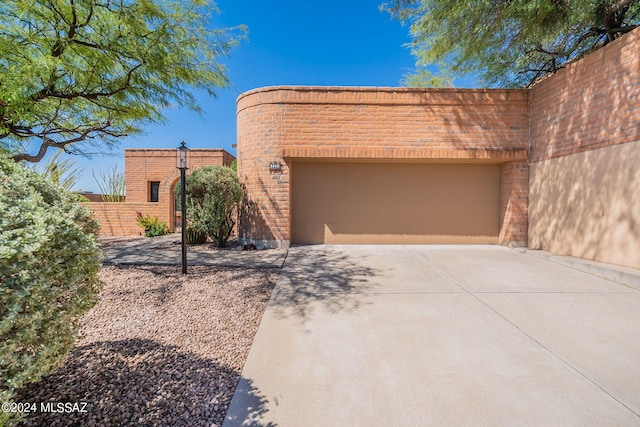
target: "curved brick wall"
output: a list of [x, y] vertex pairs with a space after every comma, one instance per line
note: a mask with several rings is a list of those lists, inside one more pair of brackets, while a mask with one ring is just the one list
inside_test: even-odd
[[[247, 199], [239, 228], [240, 237], [271, 246], [288, 246], [290, 239], [290, 192], [289, 165], [293, 159], [321, 159], [335, 161], [486, 161], [503, 163], [503, 199], [501, 241], [523, 243], [526, 239], [526, 199], [528, 124], [528, 92], [524, 90], [419, 89], [355, 87], [266, 87], [244, 93], [237, 99], [237, 129], [238, 171], [245, 186]], [[269, 173], [268, 162], [280, 162], [283, 166], [282, 173]]]

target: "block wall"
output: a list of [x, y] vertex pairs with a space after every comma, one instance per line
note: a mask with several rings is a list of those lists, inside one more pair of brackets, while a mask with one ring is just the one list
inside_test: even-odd
[[[180, 172], [176, 167], [176, 149], [125, 149], [126, 201], [134, 203], [149, 202], [150, 188], [150, 181], [159, 182], [158, 208], [160, 213], [159, 219], [167, 224], [171, 230], [175, 229], [173, 210], [175, 205], [173, 198], [175, 184], [179, 185]], [[222, 149], [190, 149], [188, 153], [188, 166], [187, 175], [193, 171], [204, 166], [213, 165], [220, 165], [229, 166], [235, 157]]]
[[[240, 237], [267, 245], [286, 246], [290, 240], [290, 163], [296, 159], [318, 159], [334, 161], [418, 161], [432, 160], [458, 162], [462, 161], [503, 163], [526, 160], [528, 139], [528, 92], [524, 90], [480, 90], [337, 87], [266, 87], [242, 94], [237, 101], [238, 170], [246, 189], [247, 199], [240, 224]], [[526, 229], [526, 209], [513, 209], [502, 215], [505, 230]], [[269, 162], [281, 163], [282, 171], [278, 173], [269, 172]], [[519, 235], [506, 231], [500, 234], [506, 238], [515, 237], [524, 241]], [[507, 184], [517, 175], [507, 174], [503, 180]]]
[[614, 145], [636, 142], [640, 140], [640, 53], [640, 30], [634, 31], [578, 61], [537, 84], [531, 89], [530, 116], [531, 133], [530, 137], [531, 153], [530, 159], [532, 163]]
[[[135, 212], [139, 211], [144, 214], [158, 216], [159, 220], [167, 224], [172, 232], [175, 228], [174, 219], [175, 204], [173, 198], [174, 186], [179, 183], [180, 172], [176, 167], [176, 149], [125, 149], [125, 161], [126, 203], [88, 203], [95, 215], [102, 225], [100, 232], [101, 237], [142, 235], [142, 232], [136, 221]], [[236, 157], [222, 149], [190, 149], [188, 153], [189, 174], [194, 170], [207, 165], [220, 165], [229, 166]], [[149, 202], [151, 181], [160, 182], [158, 202]]]
[[136, 212], [140, 212], [146, 215], [156, 216], [161, 217], [160, 206], [156, 203], [150, 203], [140, 202], [136, 203], [126, 202], [122, 203], [112, 202], [86, 202], [82, 204], [89, 208], [93, 215], [100, 225], [99, 236], [104, 237], [137, 236], [144, 236], [144, 231], [138, 224], [136, 220]]
[[531, 147], [529, 227], [529, 247], [600, 261], [640, 268], [640, 172], [638, 166], [640, 159], [640, 39], [640, 30], [634, 31], [569, 66], [532, 87], [530, 107]]

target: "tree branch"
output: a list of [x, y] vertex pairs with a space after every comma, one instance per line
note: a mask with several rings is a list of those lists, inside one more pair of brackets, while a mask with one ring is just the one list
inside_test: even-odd
[[114, 137], [119, 137], [126, 136], [126, 134], [119, 133], [108, 130], [111, 125], [110, 121], [107, 121], [101, 124], [89, 127], [81, 131], [78, 129], [67, 131], [70, 132], [75, 132], [79, 133], [78, 136], [62, 141], [54, 141], [49, 138], [47, 132], [43, 133], [25, 132], [24, 137], [37, 137], [43, 139], [37, 154], [33, 155], [26, 153], [18, 153], [10, 157], [15, 161], [26, 161], [34, 163], [42, 160], [49, 147], [55, 147], [67, 151], [67, 146], [83, 141], [89, 138], [95, 138], [90, 134], [95, 133], [99, 133], [108, 135]]

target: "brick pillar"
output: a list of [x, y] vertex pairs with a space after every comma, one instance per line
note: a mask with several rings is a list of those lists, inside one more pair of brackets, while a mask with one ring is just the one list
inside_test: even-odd
[[528, 163], [524, 160], [519, 161], [509, 162], [502, 164], [501, 207], [501, 209], [499, 243], [510, 247], [527, 245], [528, 221]]

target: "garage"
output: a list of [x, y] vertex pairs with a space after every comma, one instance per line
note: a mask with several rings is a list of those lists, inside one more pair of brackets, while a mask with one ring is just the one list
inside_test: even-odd
[[500, 164], [473, 163], [389, 163], [292, 161], [291, 168], [291, 238], [293, 244], [497, 244], [499, 236], [501, 168]]

